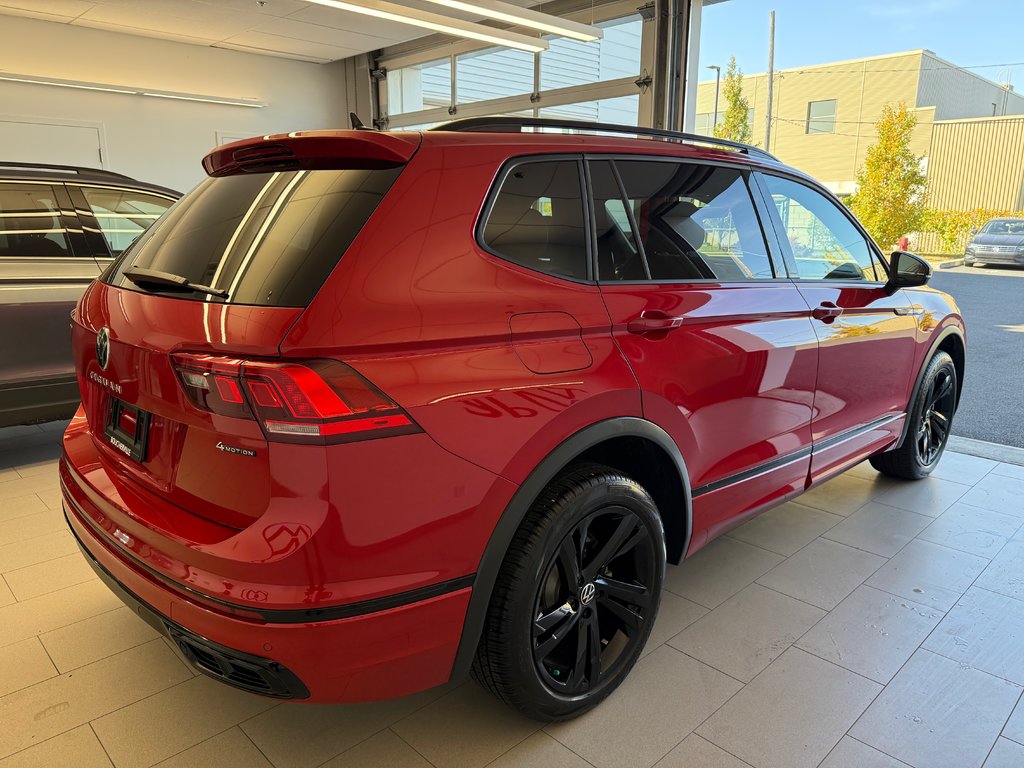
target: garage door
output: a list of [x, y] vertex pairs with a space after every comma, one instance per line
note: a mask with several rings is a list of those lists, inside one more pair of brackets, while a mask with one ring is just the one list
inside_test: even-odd
[[50, 123], [4, 119], [0, 119], [0, 162], [9, 161], [57, 164], [90, 167], [102, 167], [100, 128], [93, 126], [52, 124]]

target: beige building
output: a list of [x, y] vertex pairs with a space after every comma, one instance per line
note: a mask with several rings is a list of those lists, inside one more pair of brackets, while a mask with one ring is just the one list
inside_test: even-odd
[[[785, 162], [807, 172], [841, 195], [854, 192], [856, 175], [875, 136], [874, 126], [884, 105], [904, 102], [917, 112], [919, 122], [912, 149], [924, 158], [930, 177], [941, 177], [943, 188], [961, 187], [954, 204], [941, 207], [988, 207], [986, 202], [973, 203], [969, 198], [976, 197], [973, 183], [963, 190], [963, 177], [977, 178], [979, 188], [985, 180], [957, 159], [961, 147], [969, 144], [1003, 175], [1015, 172], [1000, 165], [1000, 157], [1006, 157], [981, 135], [999, 137], [999, 146], [1016, 152], [1018, 177], [1024, 170], [1020, 161], [1024, 138], [1003, 115], [1024, 116], [1024, 95], [946, 61], [926, 49], [909, 52], [775, 71], [770, 150]], [[744, 76], [743, 91], [750, 104], [754, 143], [765, 145], [767, 78], [764, 73]], [[711, 133], [715, 99], [715, 80], [698, 84], [696, 130], [701, 133]], [[1002, 180], [999, 194], [988, 190], [987, 199], [1020, 196], [1021, 178]], [[965, 120], [997, 127], [960, 129], [954, 126]], [[719, 120], [726, 107], [720, 99]], [[1002, 190], [1008, 183], [1012, 191]]]

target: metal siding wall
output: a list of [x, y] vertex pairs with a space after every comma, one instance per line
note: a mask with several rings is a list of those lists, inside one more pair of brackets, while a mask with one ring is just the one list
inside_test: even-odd
[[931, 207], [950, 210], [999, 209], [1024, 211], [1024, 117], [940, 123], [934, 125], [929, 177], [929, 192]]
[[1007, 90], [976, 74], [944, 61], [926, 52], [922, 60], [921, 83], [917, 102], [918, 106], [936, 106], [936, 120], [947, 120], [993, 116], [992, 105], [996, 104], [996, 116], [1024, 114], [1024, 96]]
[[[979, 209], [1024, 211], [1024, 117], [1016, 118], [1001, 118], [935, 123], [929, 167], [928, 206], [940, 210], [970, 211]], [[924, 253], [948, 251], [937, 235], [926, 233], [914, 238], [914, 248]], [[960, 243], [953, 252], [961, 253], [965, 243]]]

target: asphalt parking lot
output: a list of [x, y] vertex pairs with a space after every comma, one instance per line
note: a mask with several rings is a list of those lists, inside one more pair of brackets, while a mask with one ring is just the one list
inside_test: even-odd
[[964, 267], [936, 271], [930, 285], [952, 295], [956, 300], [967, 323], [967, 368], [963, 397], [952, 428], [954, 435], [1024, 448], [1024, 267]]

